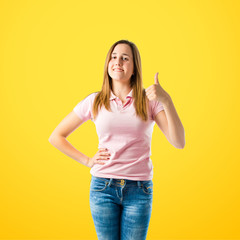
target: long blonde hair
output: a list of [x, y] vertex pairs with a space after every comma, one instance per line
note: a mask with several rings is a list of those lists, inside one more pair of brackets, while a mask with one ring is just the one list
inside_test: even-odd
[[127, 40], [119, 40], [112, 45], [107, 54], [104, 67], [104, 75], [102, 89], [96, 96], [94, 101], [92, 110], [93, 114], [93, 118], [95, 119], [98, 113], [99, 108], [101, 108], [103, 104], [107, 110], [111, 112], [110, 103], [110, 96], [112, 88], [112, 80], [108, 73], [108, 66], [110, 59], [111, 61], [111, 56], [112, 52], [117, 44], [121, 44], [122, 43], [127, 44], [131, 47], [133, 56], [134, 66], [134, 75], [131, 76], [130, 83], [131, 88], [133, 88], [132, 96], [134, 100], [134, 106], [136, 111], [136, 115], [140, 117], [144, 121], [148, 121], [148, 99], [146, 95], [145, 90], [143, 87], [142, 78], [142, 73], [141, 60], [139, 51], [137, 47], [134, 43]]

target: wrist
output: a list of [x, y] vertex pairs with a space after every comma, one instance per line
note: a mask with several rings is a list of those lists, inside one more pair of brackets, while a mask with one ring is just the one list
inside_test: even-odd
[[163, 105], [169, 105], [172, 101], [171, 97], [168, 95], [166, 95], [161, 102], [162, 102]]
[[83, 161], [83, 165], [87, 166], [88, 168], [89, 160], [90, 158], [86, 156]]
[[164, 100], [163, 102], [162, 100], [162, 103], [164, 107], [168, 107], [172, 104], [172, 100], [170, 96], [167, 96]]

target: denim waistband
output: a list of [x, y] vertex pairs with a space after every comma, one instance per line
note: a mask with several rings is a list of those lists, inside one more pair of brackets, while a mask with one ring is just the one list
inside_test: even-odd
[[98, 177], [91, 175], [92, 177], [92, 179], [98, 179], [103, 181], [108, 184], [109, 187], [112, 184], [116, 186], [126, 186], [126, 185], [130, 186], [134, 185], [138, 185], [138, 187], [140, 187], [145, 183], [152, 182], [152, 180], [138, 180], [122, 179], [110, 178], [106, 178]]

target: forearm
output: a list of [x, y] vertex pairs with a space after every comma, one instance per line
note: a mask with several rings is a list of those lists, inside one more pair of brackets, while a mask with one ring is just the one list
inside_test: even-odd
[[85, 155], [72, 146], [71, 144], [65, 137], [61, 136], [54, 136], [49, 139], [49, 141], [50, 143], [59, 150], [71, 158], [84, 165], [87, 166], [88, 160], [89, 158]]
[[165, 102], [163, 104], [166, 115], [168, 121], [169, 135], [173, 145], [179, 148], [184, 148], [185, 144], [185, 132], [183, 126], [177, 113], [172, 100], [170, 96], [169, 96]]

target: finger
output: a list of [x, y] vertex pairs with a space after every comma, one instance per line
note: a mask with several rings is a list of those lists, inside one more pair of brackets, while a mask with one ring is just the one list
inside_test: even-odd
[[158, 71], [155, 75], [154, 80], [155, 84], [159, 84], [158, 77], [158, 73], [159, 75]]
[[104, 151], [100, 153], [103, 155], [107, 155], [111, 152], [108, 150], [104, 150]]
[[145, 89], [146, 92], [150, 90], [148, 89], [151, 89], [152, 85]]
[[145, 94], [148, 96], [154, 92], [154, 91], [155, 90], [151, 89]]
[[102, 160], [106, 160], [108, 159], [106, 159], [103, 159], [99, 160], [96, 162], [100, 164], [104, 164], [107, 163]]
[[99, 161], [95, 162], [98, 164], [102, 164], [102, 165], [106, 163]]
[[148, 87], [147, 91], [153, 90], [152, 89], [156, 86], [152, 85]]
[[96, 159], [95, 162], [96, 163], [102, 162], [103, 159], [99, 157], [99, 158]]
[[100, 154], [97, 159], [98, 160], [105, 160], [111, 157], [109, 156], [111, 155], [105, 154]]
[[111, 154], [107, 152], [108, 153], [102, 153], [99, 155], [104, 156], [110, 156]]
[[152, 93], [150, 93], [146, 96], [150, 99], [148, 100], [152, 100], [154, 96], [154, 94]]
[[105, 159], [109, 159], [110, 158], [110, 154], [107, 153], [103, 156], [105, 156]]
[[100, 148], [99, 150], [100, 152], [109, 150], [106, 148]]

